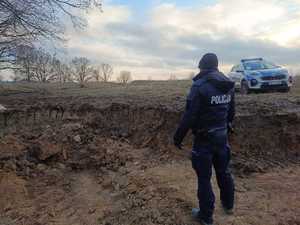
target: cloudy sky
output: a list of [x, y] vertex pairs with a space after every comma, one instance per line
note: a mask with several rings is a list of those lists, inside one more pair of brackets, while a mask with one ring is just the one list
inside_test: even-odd
[[197, 0], [173, 0], [168, 1], [158, 0], [106, 0], [103, 5], [103, 14], [96, 10], [90, 11], [86, 16], [89, 26], [83, 32], [69, 30], [68, 55], [86, 56], [92, 59], [94, 63], [108, 62], [114, 66], [116, 73], [121, 70], [130, 70], [133, 74], [135, 79], [168, 79], [171, 73], [175, 74], [180, 78], [186, 76], [192, 71], [197, 71], [196, 67], [200, 57], [207, 52], [215, 52], [220, 58], [222, 70], [226, 71], [241, 58], [259, 56], [296, 70], [300, 65], [300, 0]]

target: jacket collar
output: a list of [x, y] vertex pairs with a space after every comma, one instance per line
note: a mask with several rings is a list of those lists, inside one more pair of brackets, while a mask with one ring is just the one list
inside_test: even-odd
[[217, 69], [208, 69], [204, 70], [201, 70], [200, 73], [193, 78], [193, 81], [196, 81], [207, 76], [207, 75], [215, 72], [219, 72], [219, 70]]

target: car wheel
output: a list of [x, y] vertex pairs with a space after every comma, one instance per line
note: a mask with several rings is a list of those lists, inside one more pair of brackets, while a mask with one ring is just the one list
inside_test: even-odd
[[241, 94], [245, 95], [249, 94], [249, 89], [248, 85], [246, 81], [242, 81], [241, 86]]

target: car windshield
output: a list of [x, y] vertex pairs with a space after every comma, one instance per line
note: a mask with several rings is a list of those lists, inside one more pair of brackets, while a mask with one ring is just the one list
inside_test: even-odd
[[278, 68], [278, 66], [276, 66], [276, 65], [269, 62], [263, 61], [247, 61], [249, 62], [244, 62], [243, 64], [246, 70], [260, 70], [271, 69]]

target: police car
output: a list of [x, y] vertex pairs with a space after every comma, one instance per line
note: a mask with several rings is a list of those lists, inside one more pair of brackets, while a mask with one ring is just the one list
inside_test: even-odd
[[228, 76], [231, 80], [235, 82], [235, 87], [243, 94], [247, 94], [254, 91], [276, 90], [284, 92], [288, 92], [292, 85], [292, 77], [289, 73], [287, 69], [267, 61], [262, 58], [254, 58], [252, 59], [242, 59], [239, 64], [235, 65], [231, 70]]

